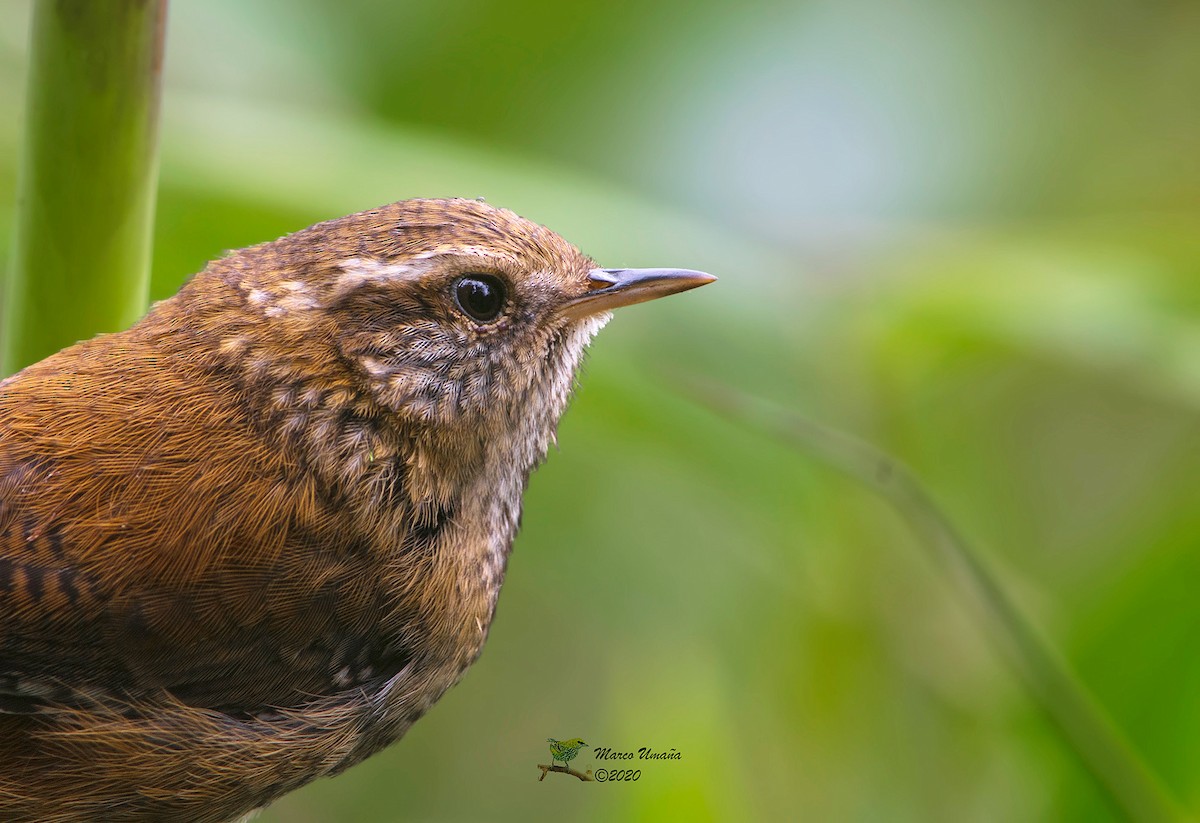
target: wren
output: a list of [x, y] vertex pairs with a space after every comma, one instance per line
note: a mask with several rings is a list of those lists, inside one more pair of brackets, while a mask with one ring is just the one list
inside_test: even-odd
[[697, 287], [716, 278], [688, 269], [602, 269], [554, 232], [505, 210], [470, 200], [408, 200], [321, 224], [217, 259], [130, 329], [72, 345], [0, 383], [0, 821], [232, 820], [322, 776], [337, 774], [399, 738], [478, 658], [491, 623], [530, 473], [545, 456], [587, 345], [612, 309]]

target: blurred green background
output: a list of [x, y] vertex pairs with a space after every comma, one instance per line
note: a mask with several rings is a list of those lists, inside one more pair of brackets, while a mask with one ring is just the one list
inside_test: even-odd
[[[1015, 679], [962, 596], [887, 507], [863, 489], [762, 436], [722, 421], [667, 391], [662, 374], [704, 374], [874, 441], [912, 465], [955, 521], [1001, 571], [1004, 582], [1186, 808], [1200, 810], [1200, 168], [1200, 5], [1193, 0], [816, 2], [452, 0], [437, 4], [354, 0], [177, 0], [170, 8], [153, 297], [164, 297], [213, 256], [343, 214], [410, 196], [481, 196], [553, 227], [604, 264], [708, 269], [722, 281], [703, 291], [621, 313], [597, 341], [555, 452], [534, 478], [489, 646], [479, 664], [398, 746], [333, 780], [321, 781], [275, 804], [261, 821], [792, 819], [842, 821], [1104, 821], [1120, 819]], [[0, 0], [0, 251], [8, 253], [26, 59], [29, 0]], [[681, 761], [645, 764], [635, 785], [536, 779], [550, 738], [578, 737], [595, 747], [678, 749]], [[602, 766], [587, 750], [571, 765]]]

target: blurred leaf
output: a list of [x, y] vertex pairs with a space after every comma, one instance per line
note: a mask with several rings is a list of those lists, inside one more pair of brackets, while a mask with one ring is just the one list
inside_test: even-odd
[[1062, 732], [1064, 739], [1130, 820], [1139, 823], [1166, 823], [1185, 820], [1181, 811], [1083, 686], [1050, 645], [1018, 611], [993, 570], [956, 529], [906, 466], [862, 441], [721, 386], [684, 383], [684, 390], [720, 413], [812, 455], [874, 489], [906, 519], [938, 561], [952, 573], [963, 593], [975, 600], [992, 625], [996, 638], [1007, 650], [1033, 696]]

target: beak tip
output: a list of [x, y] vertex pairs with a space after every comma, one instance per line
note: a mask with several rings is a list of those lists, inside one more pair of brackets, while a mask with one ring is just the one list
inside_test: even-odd
[[691, 270], [677, 270], [675, 276], [669, 279], [676, 281], [679, 287], [679, 291], [683, 291], [707, 285], [717, 281], [717, 277], [706, 272]]

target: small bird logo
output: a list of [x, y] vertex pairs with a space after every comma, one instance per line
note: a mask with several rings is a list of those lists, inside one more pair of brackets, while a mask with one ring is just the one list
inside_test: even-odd
[[557, 761], [561, 761], [565, 767], [572, 760], [576, 757], [581, 748], [585, 748], [587, 745], [583, 740], [578, 738], [562, 741], [556, 740], [552, 738], [547, 739], [550, 745], [550, 751], [552, 755], [552, 764]]

